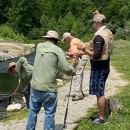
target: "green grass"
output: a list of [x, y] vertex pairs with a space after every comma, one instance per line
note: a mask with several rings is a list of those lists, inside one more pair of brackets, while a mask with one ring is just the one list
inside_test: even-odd
[[[118, 112], [114, 114], [115, 115], [109, 117], [108, 122], [107, 124], [103, 125], [96, 125], [92, 126], [88, 123], [90, 123], [89, 117], [97, 112], [96, 104], [94, 108], [89, 109], [88, 114], [82, 119], [78, 121], [78, 126], [73, 130], [130, 130], [130, 93], [130, 84], [127, 84], [129, 85], [123, 87], [120, 92], [121, 93], [116, 94], [114, 97], [120, 101], [123, 104], [124, 108], [122, 112]], [[130, 42], [128, 41], [114, 41], [114, 47], [115, 45], [114, 53], [111, 57], [111, 65], [114, 66], [117, 71], [122, 73], [123, 74], [124, 74], [122, 78], [128, 81], [129, 81], [130, 77]], [[19, 120], [25, 117], [27, 117], [28, 111], [29, 110], [26, 110], [17, 112], [9, 113], [10, 117], [2, 120], [0, 120], [2, 122], [6, 122], [10, 120], [16, 119]]]
[[7, 118], [3, 118], [5, 119], [0, 120], [0, 122], [6, 122], [6, 123], [11, 120], [15, 120], [16, 119], [18, 121], [26, 117], [27, 117], [29, 110], [27, 109], [25, 110], [24, 110], [16, 112], [8, 112], [9, 117]]
[[[123, 104], [124, 108], [122, 112], [118, 112], [113, 115], [109, 117], [108, 122], [107, 124], [103, 125], [90, 125], [90, 122], [89, 117], [97, 112], [97, 107], [96, 107], [89, 109], [88, 114], [83, 118], [76, 122], [78, 122], [78, 126], [73, 129], [76, 130], [130, 130], [130, 95], [130, 84], [127, 84], [129, 85], [123, 87], [120, 91], [120, 92], [113, 96], [113, 97], [117, 99]], [[125, 41], [119, 40], [121, 41], [114, 41], [114, 46], [115, 46], [113, 55], [111, 57], [111, 65], [119, 72], [123, 74], [123, 79], [129, 81], [130, 77], [130, 43], [129, 41]]]

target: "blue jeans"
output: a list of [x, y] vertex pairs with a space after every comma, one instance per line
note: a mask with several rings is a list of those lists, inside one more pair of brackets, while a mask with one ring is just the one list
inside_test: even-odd
[[39, 112], [41, 108], [42, 104], [44, 104], [45, 116], [44, 125], [43, 130], [54, 130], [55, 128], [55, 122], [54, 118], [57, 106], [57, 92], [53, 92], [41, 91], [31, 88], [30, 95], [30, 99], [29, 103], [30, 107], [27, 123], [26, 130], [35, 130], [36, 125], [37, 121], [37, 115]]

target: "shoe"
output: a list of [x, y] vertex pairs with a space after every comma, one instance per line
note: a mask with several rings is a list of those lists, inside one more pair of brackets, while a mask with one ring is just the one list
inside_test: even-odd
[[74, 96], [72, 99], [72, 101], [78, 101], [84, 99], [83, 95], [79, 96]]
[[98, 117], [90, 123], [91, 125], [100, 124], [104, 124], [108, 121], [106, 119], [102, 120]]
[[[73, 95], [69, 95], [74, 98], [76, 95], [77, 94], [71, 94]], [[84, 93], [82, 93], [83, 97], [85, 97]]]
[[76, 95], [77, 94], [71, 94], [73, 95], [69, 95], [74, 98]]
[[83, 97], [85, 97], [85, 94], [82, 92]]
[[93, 121], [94, 120], [99, 117], [98, 114], [95, 115], [88, 118]]

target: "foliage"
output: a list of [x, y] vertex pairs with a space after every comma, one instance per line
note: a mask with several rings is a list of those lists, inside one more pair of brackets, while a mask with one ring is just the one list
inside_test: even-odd
[[119, 9], [119, 14], [121, 18], [124, 18], [122, 19], [123, 23], [124, 23], [128, 21], [130, 17], [130, 10], [129, 12], [130, 5], [130, 1], [128, 0], [122, 0], [122, 6], [120, 10]]
[[120, 29], [119, 28], [118, 24], [114, 23], [116, 24], [112, 24], [112, 21], [110, 21], [105, 25], [115, 34], [116, 33], [116, 29]]
[[34, 28], [31, 30], [30, 31], [27, 35], [28, 38], [33, 40], [41, 38], [40, 37], [40, 32], [39, 28]]
[[5, 24], [8, 20], [8, 15], [7, 14], [9, 10], [10, 7], [11, 9], [11, 0], [0, 0], [0, 24]]
[[12, 40], [16, 42], [24, 43], [27, 42], [27, 38], [25, 37], [21, 34], [22, 35], [16, 34], [15, 34], [11, 28], [6, 26], [7, 25], [4, 25], [0, 26], [0, 32], [1, 32], [0, 36], [6, 40], [8, 41], [8, 40], [12, 41]]
[[4, 120], [0, 120], [0, 122], [6, 122], [10, 120], [16, 120], [14, 119], [20, 120], [26, 117], [27, 117], [29, 111], [27, 110], [23, 110], [25, 111], [20, 111], [16, 112], [12, 113], [14, 112], [7, 113], [9, 114], [9, 117], [7, 118], [2, 119]]
[[68, 12], [64, 18], [60, 17], [58, 21], [58, 27], [60, 31], [59, 33], [62, 34], [65, 32], [70, 32], [71, 34], [71, 31], [73, 24], [76, 19], [73, 15], [72, 12]]
[[81, 41], [87, 42], [91, 41], [93, 37], [93, 34], [86, 34], [83, 38], [83, 40]]
[[110, 23], [114, 26], [112, 30], [112, 31], [115, 35], [117, 29], [120, 28], [124, 28], [124, 23], [120, 13], [119, 14], [121, 7], [122, 9], [122, 2], [123, 4], [122, 0], [118, 0], [114, 1], [116, 0], [111, 0], [111, 1], [107, 7], [104, 7], [104, 13], [106, 16], [108, 24], [109, 23]]
[[34, 28], [40, 28], [40, 18], [42, 13], [41, 9], [41, 5], [40, 0], [33, 0], [29, 1], [27, 0], [23, 0], [19, 1], [15, 0], [12, 3], [12, 8], [10, 8], [9, 14], [10, 18], [9, 16], [9, 22], [12, 27], [14, 30], [15, 31], [21, 33], [26, 36], [31, 29]]
[[127, 38], [126, 33], [125, 35], [125, 30], [124, 30], [120, 28], [118, 29], [117, 30], [115, 36], [114, 34], [114, 39], [117, 40], [122, 39], [126, 40]]
[[[40, 35], [43, 36], [41, 35], [46, 35], [46, 33], [48, 30], [52, 30], [59, 31], [57, 29], [57, 25], [55, 17], [53, 16], [50, 18], [45, 15], [44, 14], [41, 18], [40, 22], [41, 24]], [[52, 21], [53, 21], [53, 22], [52, 23]]]
[[[108, 1], [102, 0], [99, 1], [95, 0], [58, 0], [57, 1], [53, 0], [50, 1], [46, 0], [34, 0], [30, 1], [26, 0], [1, 0], [0, 3], [0, 15], [1, 17], [0, 24], [5, 24], [13, 29], [13, 31], [17, 34], [21, 34], [28, 37], [30, 39], [39, 39], [39, 36], [45, 35], [48, 30], [55, 30], [60, 34], [58, 35], [62, 36], [64, 32], [70, 32], [76, 37], [82, 38], [83, 40], [87, 38], [87, 40], [88, 40], [87, 36], [91, 35], [93, 32], [90, 24], [89, 23], [92, 18], [93, 18], [93, 14], [94, 10], [102, 8], [101, 7], [102, 4], [103, 6], [100, 13], [103, 13], [106, 17], [106, 22], [108, 27], [112, 30], [112, 31], [114, 35], [118, 29], [119, 31], [119, 27], [123, 29], [127, 27], [125, 22], [129, 21], [130, 13], [129, 9], [130, 3], [130, 1], [126, 0], [112, 0]], [[122, 39], [125, 39], [123, 35]]]

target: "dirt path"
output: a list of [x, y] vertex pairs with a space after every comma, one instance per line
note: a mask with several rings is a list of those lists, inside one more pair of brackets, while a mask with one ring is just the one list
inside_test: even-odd
[[[96, 105], [96, 100], [95, 96], [92, 96], [88, 95], [89, 84], [89, 80], [90, 70], [88, 66], [87, 67], [84, 73], [83, 90], [85, 94], [85, 96], [84, 100], [73, 102], [70, 97], [68, 111], [68, 113], [66, 121], [67, 128], [64, 130], [72, 130], [77, 124], [74, 122], [86, 115], [89, 108], [92, 108], [95, 103]], [[64, 117], [67, 103], [68, 98], [65, 96], [67, 96], [69, 92], [70, 82], [63, 86], [65, 87], [59, 88], [58, 103], [58, 105], [56, 114], [55, 118], [56, 126], [55, 130], [63, 130]], [[106, 85], [106, 97], [113, 95], [118, 92], [120, 87], [124, 86], [128, 83], [127, 82], [123, 80], [122, 81], [121, 74], [116, 72], [113, 67], [111, 67], [111, 71], [107, 80]], [[9, 123], [0, 123], [0, 130], [25, 130], [26, 126], [26, 122], [27, 118], [26, 118], [19, 121], [16, 120], [8, 122]], [[43, 128], [43, 119], [44, 117], [43, 110], [41, 110], [38, 116], [37, 127], [36, 125], [36, 130], [42, 130]], [[71, 94], [73, 94], [73, 85], [72, 87]]]

